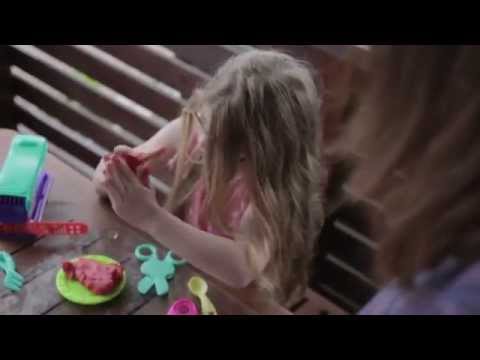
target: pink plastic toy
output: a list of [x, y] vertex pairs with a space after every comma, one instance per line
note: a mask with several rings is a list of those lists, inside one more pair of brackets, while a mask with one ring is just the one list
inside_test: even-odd
[[177, 301], [170, 307], [170, 308], [167, 314], [168, 315], [175, 315], [184, 316], [199, 315], [198, 310], [196, 306], [191, 300], [187, 299], [181, 299]]

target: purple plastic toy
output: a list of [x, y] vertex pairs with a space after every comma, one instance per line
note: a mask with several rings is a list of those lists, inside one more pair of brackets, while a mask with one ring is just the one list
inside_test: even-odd
[[37, 187], [36, 193], [35, 202], [32, 213], [29, 219], [35, 222], [39, 222], [42, 220], [46, 204], [48, 199], [48, 195], [53, 184], [53, 176], [44, 171], [39, 178], [39, 181]]

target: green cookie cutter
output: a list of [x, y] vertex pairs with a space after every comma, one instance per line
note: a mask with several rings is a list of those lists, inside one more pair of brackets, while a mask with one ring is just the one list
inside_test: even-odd
[[143, 263], [140, 268], [141, 273], [146, 276], [139, 281], [137, 288], [140, 294], [144, 295], [148, 293], [152, 287], [154, 287], [157, 295], [162, 296], [169, 292], [169, 286], [168, 281], [174, 278], [176, 267], [186, 264], [186, 261], [182, 260], [175, 260], [171, 251], [168, 252], [163, 260], [158, 259], [157, 250], [155, 246], [150, 244], [139, 245], [135, 250], [135, 257]]

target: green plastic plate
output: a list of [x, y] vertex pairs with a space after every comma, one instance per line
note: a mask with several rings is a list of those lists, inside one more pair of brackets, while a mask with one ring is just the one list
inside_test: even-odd
[[[124, 270], [122, 281], [114, 292], [108, 295], [98, 295], [93, 293], [76, 280], [69, 280], [62, 268], [57, 272], [56, 281], [56, 287], [60, 294], [66, 299], [74, 303], [82, 305], [98, 305], [112, 300], [120, 294], [125, 287], [127, 280], [126, 272]], [[94, 260], [107, 265], [110, 264], [118, 263], [118, 262], [108, 257], [100, 255], [89, 255], [81, 257]], [[80, 259], [78, 258], [71, 260], [74, 261]]]

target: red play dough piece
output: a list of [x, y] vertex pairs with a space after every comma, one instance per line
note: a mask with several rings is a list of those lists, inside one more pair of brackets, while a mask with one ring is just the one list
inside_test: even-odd
[[122, 154], [122, 156], [126, 162], [128, 166], [132, 169], [132, 171], [136, 172], [137, 168], [142, 164], [142, 160], [138, 157], [128, 154]]
[[63, 269], [67, 277], [71, 280], [77, 280], [88, 289], [92, 292], [99, 295], [106, 295], [112, 293], [117, 287], [123, 279], [123, 268], [118, 264], [103, 264], [94, 260], [83, 258], [77, 260], [72, 262], [65, 262], [63, 265]]

